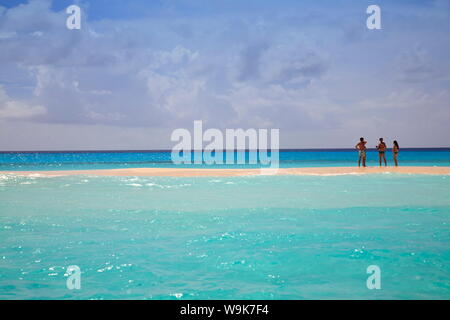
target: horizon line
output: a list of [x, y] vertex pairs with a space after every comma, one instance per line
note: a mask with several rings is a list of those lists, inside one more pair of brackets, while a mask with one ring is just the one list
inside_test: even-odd
[[[97, 150], [24, 150], [16, 151], [12, 150], [8, 151], [0, 151], [0, 154], [15, 153], [146, 153], [169, 152], [173, 151], [170, 149], [133, 149], [129, 150], [123, 149], [114, 150], [108, 149], [99, 149]], [[277, 150], [280, 152], [309, 152], [332, 151], [358, 151], [354, 148], [281, 148]], [[412, 151], [413, 150], [443, 151], [447, 150], [450, 151], [450, 147], [402, 147], [400, 150]], [[234, 151], [234, 152], [239, 151], [258, 151], [258, 149], [222, 149], [217, 151], [221, 152]], [[205, 149], [192, 149], [188, 152], [194, 152], [205, 151]], [[367, 148], [368, 151], [376, 151], [376, 148]]]

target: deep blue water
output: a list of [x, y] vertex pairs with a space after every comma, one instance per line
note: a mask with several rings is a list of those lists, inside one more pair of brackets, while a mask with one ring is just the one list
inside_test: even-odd
[[[119, 151], [114, 152], [28, 152], [0, 153], [0, 171], [9, 170], [63, 170], [115, 168], [154, 167], [173, 167], [170, 151]], [[280, 167], [352, 166], [356, 164], [357, 158], [357, 152], [353, 150], [331, 150], [283, 150], [279, 152]], [[441, 149], [402, 149], [399, 155], [400, 165], [411, 166], [450, 166], [450, 148]], [[378, 158], [376, 150], [368, 150], [367, 155], [367, 165], [377, 165]], [[392, 153], [388, 150], [387, 155], [388, 164], [393, 165]], [[230, 165], [214, 165], [214, 167], [230, 167]], [[251, 165], [247, 164], [246, 167], [257, 167], [260, 165]], [[245, 165], [231, 165], [235, 167], [241, 167]], [[182, 166], [192, 167], [192, 164]], [[194, 167], [207, 166], [203, 164]], [[250, 152], [246, 152], [247, 157]]]

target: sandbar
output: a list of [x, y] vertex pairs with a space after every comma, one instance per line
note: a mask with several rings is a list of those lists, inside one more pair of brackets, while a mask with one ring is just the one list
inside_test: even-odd
[[220, 168], [135, 168], [113, 169], [75, 170], [41, 171], [0, 171], [0, 174], [29, 175], [56, 176], [81, 175], [106, 176], [161, 176], [184, 177], [199, 177], [204, 176], [208, 177], [219, 176], [223, 177], [232, 176], [276, 175], [320, 175], [324, 176], [331, 175], [347, 175], [378, 174], [385, 173], [408, 174], [437, 175], [450, 175], [450, 166], [444, 166], [440, 167], [434, 166], [400, 166], [398, 167], [368, 167], [364, 168], [352, 167], [313, 167], [291, 168], [267, 169], [244, 169], [230, 168], [224, 169]]

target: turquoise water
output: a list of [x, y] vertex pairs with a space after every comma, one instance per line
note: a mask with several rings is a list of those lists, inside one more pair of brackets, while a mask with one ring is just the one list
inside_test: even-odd
[[[222, 178], [116, 177], [73, 176], [45, 178], [37, 176], [32, 177], [0, 176], [0, 299], [450, 299], [450, 177], [388, 174], [372, 175], [312, 176], [263, 176]], [[78, 265], [82, 272], [80, 290], [67, 290], [64, 272], [69, 265]], [[381, 270], [381, 290], [368, 290], [366, 268], [370, 265], [378, 265]]]
[[[87, 169], [125, 168], [148, 167], [173, 167], [170, 151], [144, 152], [79, 152], [13, 153], [0, 153], [0, 171], [19, 170], [64, 170]], [[322, 150], [301, 150], [279, 151], [279, 167], [355, 166], [358, 156], [356, 151], [345, 149], [341, 150], [326, 149]], [[414, 166], [450, 166], [450, 148], [440, 149], [401, 149], [399, 160], [401, 165]], [[368, 150], [367, 155], [367, 162], [369, 166], [378, 165], [378, 153], [374, 150]], [[207, 167], [258, 167], [260, 166], [247, 164], [243, 165], [216, 165]], [[393, 164], [392, 152], [388, 151], [387, 158], [389, 165]], [[184, 167], [200, 167], [203, 165], [195, 165], [189, 164]], [[249, 152], [245, 152], [248, 161]]]

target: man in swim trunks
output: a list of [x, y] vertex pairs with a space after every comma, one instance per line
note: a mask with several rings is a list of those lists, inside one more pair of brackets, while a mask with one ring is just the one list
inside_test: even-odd
[[359, 156], [358, 163], [358, 167], [360, 167], [361, 163], [361, 159], [362, 161], [363, 167], [366, 167], [366, 146], [365, 146], [367, 142], [366, 141], [365, 142], [363, 136], [362, 138], [361, 136], [360, 141], [355, 147], [358, 151]]
[[385, 167], [386, 165], [387, 167], [387, 163], [385, 154], [387, 147], [383, 140], [383, 138], [379, 138], [380, 143], [379, 141], [378, 147], [377, 145], [376, 148], [378, 150], [379, 154], [379, 165], [382, 166], [382, 160], [384, 160]]

